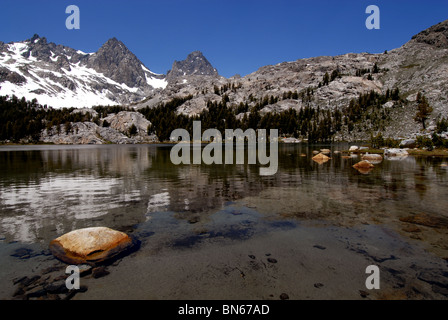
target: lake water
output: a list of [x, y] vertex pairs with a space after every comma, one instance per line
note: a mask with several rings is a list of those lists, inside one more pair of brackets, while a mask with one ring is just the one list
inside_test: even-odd
[[[277, 175], [260, 177], [258, 165], [173, 165], [170, 160], [171, 145], [37, 146], [0, 146], [0, 244], [3, 248], [0, 253], [9, 259], [13, 246], [36, 246], [45, 250], [51, 240], [74, 229], [96, 226], [105, 226], [134, 234], [144, 240], [149, 238], [150, 244], [140, 250], [155, 257], [167, 247], [184, 252], [194, 252], [195, 248], [205, 243], [218, 250], [227, 241], [244, 245], [259, 236], [273, 232], [286, 234], [301, 229], [301, 242], [316, 240], [324, 234], [338, 234], [337, 238], [352, 252], [365, 256], [366, 248], [382, 248], [382, 260], [369, 251], [370, 259], [379, 263], [391, 256], [404, 255], [401, 261], [420, 250], [437, 264], [437, 272], [445, 277], [448, 242], [446, 219], [448, 219], [448, 175], [447, 158], [424, 158], [386, 159], [367, 174], [359, 172], [351, 166], [360, 160], [356, 155], [348, 158], [339, 153], [332, 153], [329, 162], [319, 164], [312, 160], [313, 150], [329, 147], [332, 151], [349, 149], [347, 144], [310, 146], [303, 144], [281, 144], [279, 148], [279, 165]], [[409, 217], [423, 215], [441, 224], [439, 225], [409, 223]], [[371, 235], [364, 241], [354, 239], [363, 233]], [[394, 246], [397, 240], [402, 244], [399, 250]], [[11, 281], [4, 271], [3, 281]], [[443, 289], [445, 282], [438, 281], [438, 286]], [[439, 292], [438, 298], [447, 297]]]

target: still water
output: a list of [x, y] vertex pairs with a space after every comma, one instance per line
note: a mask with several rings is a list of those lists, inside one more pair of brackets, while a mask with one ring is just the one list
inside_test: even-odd
[[[47, 242], [56, 236], [78, 228], [103, 225], [118, 229], [124, 229], [149, 221], [155, 213], [172, 212], [181, 220], [196, 222], [207, 219], [209, 215], [235, 201], [243, 201], [250, 208], [255, 208], [272, 218], [293, 217], [300, 219], [312, 219], [327, 220], [340, 224], [350, 224], [373, 222], [396, 222], [400, 217], [422, 212], [432, 215], [448, 217], [448, 169], [444, 158], [418, 158], [410, 157], [400, 160], [385, 160], [368, 173], [363, 175], [352, 167], [360, 158], [343, 158], [341, 154], [333, 154], [330, 161], [320, 165], [312, 160], [312, 151], [326, 146], [283, 145], [279, 149], [279, 169], [275, 176], [260, 176], [258, 165], [173, 165], [170, 160], [170, 145], [104, 146], [20, 146], [0, 147], [0, 238], [7, 242], [16, 241], [28, 243]], [[332, 145], [333, 151], [347, 149], [346, 145]]]
[[[260, 177], [258, 165], [173, 165], [170, 160], [171, 145], [39, 146], [0, 146], [0, 244], [7, 245], [13, 243], [38, 245], [45, 250], [51, 240], [67, 232], [84, 227], [104, 226], [127, 232], [137, 232], [137, 237], [153, 239], [150, 256], [165, 246], [189, 248], [202, 241], [214, 238], [243, 242], [258, 233], [280, 230], [279, 237], [300, 225], [301, 230], [299, 242], [313, 241], [321, 234], [311, 230], [316, 226], [333, 226], [338, 233], [360, 232], [352, 238], [376, 237], [370, 248], [377, 248], [378, 238], [384, 250], [392, 249], [392, 242], [399, 238], [408, 256], [417, 255], [408, 248], [419, 246], [442, 261], [448, 257], [448, 175], [447, 158], [421, 158], [409, 156], [403, 159], [385, 159], [369, 172], [359, 172], [351, 166], [361, 160], [356, 154], [350, 157], [333, 151], [347, 150], [349, 146], [345, 144], [322, 145], [282, 144], [279, 148], [279, 163], [277, 175]], [[340, 236], [342, 247], [337, 249], [364, 254], [366, 250], [358, 239], [349, 244], [346, 236]], [[323, 164], [312, 161], [313, 151], [329, 147], [332, 151], [330, 160]], [[423, 214], [431, 221], [421, 224], [409, 223], [409, 219]], [[310, 250], [321, 247], [310, 242]], [[375, 261], [388, 260], [389, 254], [383, 259], [373, 257]], [[266, 239], [265, 247], [275, 242]], [[392, 258], [404, 252], [401, 248]], [[296, 251], [300, 244], [290, 248]]]

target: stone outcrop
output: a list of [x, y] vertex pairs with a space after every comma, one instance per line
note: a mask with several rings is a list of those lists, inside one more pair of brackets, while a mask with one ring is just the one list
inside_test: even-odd
[[448, 20], [431, 27], [423, 31], [416, 35], [411, 38], [418, 42], [428, 44], [434, 46], [438, 48], [448, 48]]
[[[70, 129], [64, 125], [52, 127], [50, 130], [44, 129], [41, 135], [41, 141], [46, 143], [63, 144], [105, 144], [109, 143], [118, 144], [127, 144], [150, 143], [158, 142], [157, 136], [147, 134], [148, 127], [151, 123], [141, 114], [136, 112], [121, 112], [117, 114], [112, 114], [101, 120], [103, 127], [91, 122], [79, 122], [70, 124]], [[131, 135], [130, 130], [133, 124], [137, 131]], [[107, 126], [104, 125], [107, 121]]]
[[401, 141], [399, 147], [402, 148], [415, 148], [416, 146], [416, 140], [412, 139], [406, 139]]

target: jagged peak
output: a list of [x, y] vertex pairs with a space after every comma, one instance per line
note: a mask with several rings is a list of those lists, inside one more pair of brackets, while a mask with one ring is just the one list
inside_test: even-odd
[[31, 43], [36, 43], [42, 41], [42, 43], [47, 43], [47, 39], [45, 37], [41, 37], [37, 34], [34, 34], [33, 37], [29, 38], [31, 39], [26, 40]]
[[129, 51], [129, 50], [123, 42], [119, 40], [115, 37], [113, 37], [106, 41], [101, 48], [119, 48], [122, 50]]
[[179, 61], [174, 61], [172, 68], [168, 73], [168, 80], [172, 80], [178, 77], [181, 77], [193, 75], [214, 76], [219, 76], [218, 72], [211, 64], [206, 58], [201, 51], [196, 50], [190, 53], [185, 60]]

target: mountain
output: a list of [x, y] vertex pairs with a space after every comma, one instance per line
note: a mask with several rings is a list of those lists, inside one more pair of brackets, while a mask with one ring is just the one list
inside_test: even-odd
[[[297, 114], [304, 110], [321, 110], [320, 118], [306, 119], [301, 125], [301, 138], [312, 130], [335, 121], [330, 112], [340, 112], [339, 127], [331, 137], [335, 140], [365, 140], [380, 132], [388, 138], [413, 137], [422, 133], [422, 126], [415, 121], [418, 91], [423, 94], [433, 109], [426, 123], [428, 135], [440, 117], [448, 117], [448, 24], [447, 20], [418, 33], [401, 47], [381, 53], [349, 53], [341, 55], [315, 57], [265, 66], [244, 77], [236, 76], [229, 78], [222, 77], [200, 51], [191, 52], [184, 61], [175, 61], [166, 76], [154, 74], [121, 42], [114, 38], [109, 40], [95, 53], [89, 54], [49, 42], [37, 36], [22, 42], [6, 44], [0, 42], [0, 95], [13, 93], [19, 97], [24, 96], [28, 99], [37, 98], [41, 104], [52, 103], [56, 106], [91, 106], [97, 104], [120, 104], [138, 112], [149, 114], [148, 109], [165, 106], [172, 100], [176, 115], [195, 116], [215, 105], [213, 112], [225, 106], [238, 121], [252, 119], [244, 125], [261, 126], [257, 119], [294, 110]], [[162, 120], [164, 113], [147, 119], [153, 124], [152, 131], [157, 130], [157, 126], [171, 129], [170, 124], [176, 123], [174, 114], [170, 113], [170, 119]], [[222, 124], [220, 117], [223, 113], [218, 113], [213, 116]], [[107, 112], [100, 115], [100, 122], [107, 116]]]
[[55, 108], [66, 107], [91, 107], [95, 105], [112, 105], [125, 104], [140, 101], [156, 90], [166, 88], [165, 76], [153, 73], [121, 42], [114, 38], [109, 40], [95, 53], [87, 53], [64, 46], [47, 42], [47, 38], [34, 35], [32, 38], [24, 41], [6, 44], [0, 42], [0, 95], [8, 95], [25, 96], [28, 100], [37, 99], [41, 105], [46, 104]]
[[447, 97], [448, 87], [448, 20], [427, 29], [416, 35], [401, 47], [382, 53], [349, 53], [337, 56], [323, 56], [265, 66], [244, 77], [223, 78], [218, 76], [197, 78], [187, 77], [195, 63], [192, 55], [182, 62], [175, 62], [172, 69], [169, 73], [181, 80], [170, 82], [166, 89], [157, 93], [142, 103], [135, 105], [136, 109], [156, 106], [175, 97], [193, 95], [185, 103], [178, 107], [177, 112], [187, 115], [197, 115], [207, 108], [207, 102], [218, 103], [225, 98], [228, 106], [237, 109], [242, 104], [247, 104], [247, 108], [236, 116], [240, 119], [254, 107], [262, 105], [259, 111], [260, 115], [285, 111], [291, 108], [298, 112], [305, 107], [324, 110], [347, 109], [352, 100], [356, 101], [360, 96], [373, 92], [384, 95], [398, 88], [401, 99], [396, 101], [389, 101], [375, 111], [382, 118], [374, 124], [368, 119], [358, 124], [358, 130], [343, 130], [335, 135], [335, 139], [342, 140], [368, 139], [371, 133], [376, 134], [379, 126], [386, 136], [399, 137], [412, 136], [420, 133], [421, 127], [415, 121], [417, 92], [421, 91], [434, 109], [428, 122], [429, 127], [434, 126], [438, 117], [448, 117]]
[[186, 59], [182, 61], [175, 61], [172, 66], [172, 69], [167, 73], [167, 77], [168, 81], [172, 81], [179, 78], [184, 78], [190, 76], [206, 76], [217, 77], [219, 76], [218, 72], [204, 56], [201, 51], [194, 51], [188, 55]]

